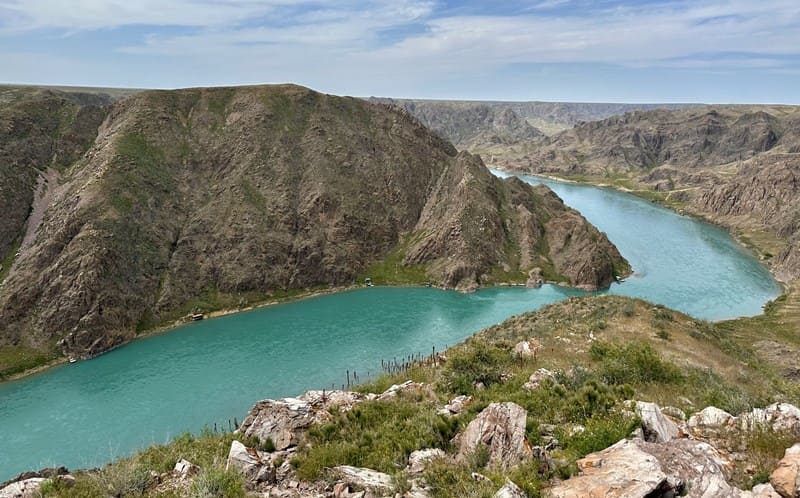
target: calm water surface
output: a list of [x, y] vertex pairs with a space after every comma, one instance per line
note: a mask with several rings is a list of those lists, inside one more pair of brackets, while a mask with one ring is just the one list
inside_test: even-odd
[[[356, 370], [362, 379], [380, 369], [381, 360], [445, 347], [505, 318], [581, 293], [577, 291], [547, 285], [540, 289], [495, 288], [467, 295], [424, 288], [372, 288], [307, 299], [183, 326], [170, 333], [141, 340], [90, 361], [64, 366], [21, 380], [0, 385], [0, 480], [23, 471], [57, 464], [77, 468], [99, 465], [153, 443], [163, 443], [178, 434], [216, 424], [225, 427], [234, 416], [241, 420], [256, 399], [295, 395], [307, 389], [338, 386], [345, 381], [345, 370]], [[768, 272], [719, 228], [685, 218], [640, 199], [611, 190], [546, 181], [551, 188], [609, 236], [637, 272], [622, 285], [614, 285], [608, 292], [646, 298], [706, 319], [718, 319], [759, 313], [762, 305], [781, 291]], [[541, 180], [523, 177], [534, 184]]]

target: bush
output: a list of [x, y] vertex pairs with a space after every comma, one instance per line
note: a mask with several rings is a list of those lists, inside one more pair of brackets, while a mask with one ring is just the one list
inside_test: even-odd
[[673, 364], [665, 360], [649, 344], [636, 342], [620, 345], [597, 341], [592, 344], [590, 351], [593, 359], [601, 363], [599, 369], [601, 378], [609, 384], [664, 383], [678, 383], [684, 380], [680, 370]]
[[318, 478], [325, 469], [338, 465], [348, 465], [370, 468], [391, 474], [406, 465], [409, 454], [415, 450], [425, 448], [446, 448], [458, 429], [458, 419], [440, 416], [435, 413], [435, 404], [401, 395], [396, 399], [389, 401], [362, 402], [345, 414], [336, 413], [331, 421], [308, 430], [309, 445], [301, 450], [293, 461], [300, 478], [312, 480]]
[[95, 475], [94, 477], [101, 487], [107, 491], [109, 495], [114, 497], [135, 496], [143, 495], [151, 483], [151, 477], [148, 469], [132, 459], [124, 459], [105, 467], [102, 471]]
[[565, 450], [569, 452], [576, 458], [580, 458], [594, 452], [602, 450], [627, 437], [639, 424], [639, 420], [635, 417], [630, 417], [622, 413], [617, 412], [601, 416], [594, 417], [586, 421], [584, 431], [569, 435], [564, 434], [559, 439], [563, 444]]
[[192, 483], [190, 490], [190, 498], [236, 498], [245, 496], [242, 478], [237, 474], [217, 468], [212, 468], [199, 474]]
[[499, 382], [502, 378], [505, 368], [509, 366], [512, 359], [510, 351], [502, 348], [497, 345], [483, 340], [476, 339], [468, 341], [466, 345], [455, 349], [449, 354], [444, 373], [448, 388], [455, 393], [470, 394], [474, 392], [474, 384], [481, 383], [487, 387]]
[[434, 460], [425, 469], [423, 477], [432, 498], [450, 498], [456, 496], [460, 498], [492, 498], [500, 485], [490, 481], [473, 479], [469, 468], [442, 460]]

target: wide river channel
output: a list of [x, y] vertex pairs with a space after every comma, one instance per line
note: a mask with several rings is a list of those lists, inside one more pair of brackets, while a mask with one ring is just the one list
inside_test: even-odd
[[[582, 292], [546, 284], [541, 289], [491, 288], [467, 295], [427, 288], [368, 288], [317, 297], [189, 324], [168, 333], [140, 340], [92, 360], [61, 366], [30, 377], [0, 385], [0, 481], [23, 471], [56, 465], [78, 468], [97, 466], [154, 443], [162, 443], [186, 431], [196, 432], [207, 426], [226, 429], [235, 416], [240, 422], [256, 400], [296, 395], [308, 389], [342, 387], [348, 370], [357, 372], [361, 381], [380, 370], [381, 360], [440, 350], [506, 318]], [[636, 273], [621, 285], [614, 285], [606, 292], [644, 298], [710, 321], [760, 313], [763, 305], [780, 294], [780, 288], [764, 267], [720, 228], [684, 217], [638, 198], [614, 190], [521, 177], [532, 183], [546, 183], [567, 203], [606, 233], [632, 265]]]

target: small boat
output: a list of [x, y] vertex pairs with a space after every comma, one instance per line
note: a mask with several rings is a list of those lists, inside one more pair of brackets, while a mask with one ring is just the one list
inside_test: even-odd
[[196, 312], [191, 314], [191, 320], [194, 321], [199, 321], [204, 319], [204, 314], [202, 313]]
[[371, 278], [367, 277], [365, 280], [365, 285], [368, 287], [373, 287], [373, 282]]
[[69, 357], [68, 359], [69, 363], [76, 363], [77, 359], [73, 357]]

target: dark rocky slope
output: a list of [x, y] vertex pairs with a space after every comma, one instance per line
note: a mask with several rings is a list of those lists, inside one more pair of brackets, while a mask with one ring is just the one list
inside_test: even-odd
[[65, 94], [60, 92], [34, 89], [15, 89], [8, 88], [0, 90], [0, 214], [0, 264], [21, 238], [25, 224], [33, 203], [39, 174], [50, 168], [60, 169], [73, 162], [84, 153], [96, 136], [97, 128], [104, 117], [103, 98], [81, 94]]
[[772, 262], [775, 274], [785, 282], [800, 278], [800, 190], [797, 183], [800, 170], [800, 109], [786, 106], [707, 106], [688, 110], [636, 112], [596, 122], [578, 124], [572, 129], [556, 136], [524, 157], [507, 166], [516, 170], [592, 179], [655, 192], [675, 205], [705, 216], [748, 234], [763, 232], [779, 240], [770, 250], [776, 250]]
[[591, 288], [609, 285], [615, 271], [623, 272], [627, 264], [605, 237], [548, 191], [494, 178], [476, 157], [461, 153], [403, 113], [357, 99], [328, 96], [295, 86], [146, 91], [114, 104], [89, 151], [64, 171], [60, 185], [51, 185], [50, 202], [30, 244], [24, 246], [0, 292], [0, 338], [5, 344], [45, 347], [59, 339], [66, 354], [96, 354], [130, 338], [140, 329], [187, 312], [199, 297], [220, 294], [265, 296], [274, 291], [328, 284], [350, 284], [358, 273], [396, 249], [405, 250], [406, 263], [423, 264], [431, 281], [466, 289], [491, 280], [497, 269], [520, 273], [536, 266], [562, 276], [569, 284]]

